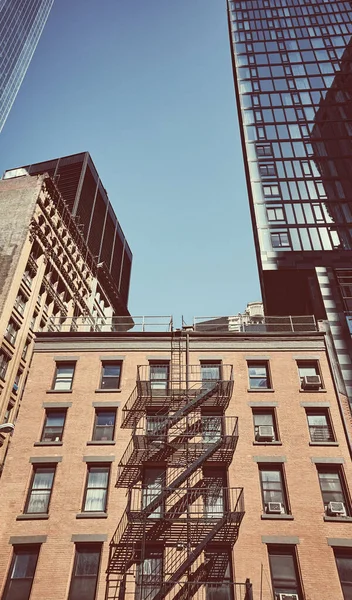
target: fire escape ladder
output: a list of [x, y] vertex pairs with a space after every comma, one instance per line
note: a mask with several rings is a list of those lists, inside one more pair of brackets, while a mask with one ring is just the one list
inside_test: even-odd
[[201, 541], [189, 554], [186, 560], [181, 564], [167, 581], [163, 583], [159, 592], [154, 596], [153, 600], [164, 600], [164, 599], [175, 584], [177, 584], [200, 555], [215, 536], [221, 529], [228, 520], [228, 515], [226, 514], [217, 522], [211, 530]]
[[184, 375], [183, 370], [184, 370], [183, 357], [185, 353], [186, 347], [186, 341], [183, 335], [183, 331], [177, 330], [172, 333], [171, 342], [171, 380], [176, 389], [181, 389], [181, 383], [184, 379]]
[[221, 437], [217, 442], [213, 444], [199, 457], [194, 461], [164, 489], [160, 495], [153, 499], [151, 503], [143, 509], [143, 513], [147, 515], [152, 513], [178, 488], [198, 469], [220, 448], [223, 442]]

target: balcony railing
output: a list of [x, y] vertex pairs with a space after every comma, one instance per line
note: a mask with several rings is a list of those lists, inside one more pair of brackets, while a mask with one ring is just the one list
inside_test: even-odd
[[220, 317], [194, 317], [193, 326], [193, 330], [201, 332], [218, 332], [233, 331], [253, 333], [287, 333], [312, 332], [318, 330], [314, 315], [304, 315], [302, 316], [265, 316], [261, 318], [255, 319], [248, 318], [248, 322], [237, 323], [235, 328], [233, 324], [235, 317], [228, 316]]
[[[199, 580], [195, 577], [193, 581], [178, 582], [166, 595], [165, 600], [253, 600], [253, 588], [249, 579], [244, 583], [235, 583], [227, 580], [219, 581], [205, 581]], [[110, 592], [107, 588], [106, 600], [116, 600], [120, 597], [116, 591], [116, 587], [123, 584], [124, 590], [123, 598], [126, 600], [153, 600], [162, 585], [163, 581], [157, 582], [148, 585], [146, 581], [142, 584], [139, 583], [140, 577], [138, 572], [137, 572], [126, 577], [123, 583], [119, 581], [110, 583]]]
[[90, 315], [82, 315], [84, 316], [67, 317], [63, 316], [57, 317], [50, 317], [46, 327], [46, 331], [59, 332], [152, 332], [168, 332], [173, 330], [173, 321], [171, 316], [139, 316], [135, 317], [125, 316], [101, 317], [94, 317]]

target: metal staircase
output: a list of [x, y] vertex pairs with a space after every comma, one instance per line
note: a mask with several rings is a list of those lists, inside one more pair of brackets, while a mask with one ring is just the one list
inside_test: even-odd
[[[123, 410], [123, 427], [132, 428], [132, 438], [120, 462], [116, 487], [128, 487], [127, 506], [111, 542], [107, 577], [106, 600], [181, 600], [203, 598], [208, 585], [218, 585], [222, 575], [214, 572], [214, 556], [206, 557], [213, 545], [229, 552], [235, 543], [244, 513], [243, 490], [239, 488], [228, 488], [218, 473], [225, 473], [232, 460], [238, 438], [237, 417], [225, 417], [225, 411], [233, 391], [232, 366], [222, 365], [221, 379], [214, 380], [204, 379], [200, 365], [190, 367], [184, 363], [185, 339], [180, 330], [172, 334], [170, 369], [170, 380], [163, 390], [152, 386], [148, 366], [138, 367], [136, 387]], [[245, 593], [237, 596], [241, 600], [252, 600], [244, 587]]]

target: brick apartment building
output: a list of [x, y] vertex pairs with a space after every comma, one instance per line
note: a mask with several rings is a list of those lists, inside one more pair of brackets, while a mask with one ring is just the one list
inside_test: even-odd
[[347, 411], [337, 393], [323, 332], [299, 324], [275, 332], [264, 324], [242, 332], [212, 331], [206, 326], [179, 331], [107, 332], [64, 331], [38, 334], [23, 401], [0, 484], [1, 509], [0, 536], [0, 595], [3, 600], [133, 600], [189, 599], [210, 600], [350, 600], [352, 583], [352, 470]]
[[[122, 276], [124, 257], [129, 249], [104, 190], [104, 200], [90, 208], [96, 219], [98, 209], [109, 233], [118, 229], [114, 239], [120, 239], [114, 245], [110, 238], [103, 244], [104, 234], [99, 233], [103, 253], [95, 252], [95, 236], [83, 235], [78, 219], [79, 212], [75, 214], [69, 202], [74, 191], [72, 185], [72, 165], [76, 157], [65, 157], [60, 173], [61, 192], [53, 178], [47, 174], [28, 175], [26, 169], [8, 171], [0, 184], [0, 423], [15, 421], [31, 359], [35, 332], [43, 330], [53, 319], [60, 323], [73, 316], [83, 315], [104, 321], [115, 315], [124, 316], [126, 321], [130, 321], [127, 303], [130, 274], [130, 262]], [[89, 221], [89, 202], [87, 186], [80, 186], [79, 209]], [[8, 436], [0, 432], [0, 474], [8, 446]], [[86, 179], [94, 166], [87, 152], [85, 156]], [[96, 174], [96, 197], [103, 197], [102, 186]], [[105, 246], [109, 246], [111, 256], [105, 250]]]

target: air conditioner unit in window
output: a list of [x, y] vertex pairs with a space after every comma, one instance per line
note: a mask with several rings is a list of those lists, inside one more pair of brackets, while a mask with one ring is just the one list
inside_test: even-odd
[[346, 510], [345, 506], [343, 502], [339, 502], [333, 501], [327, 505], [327, 511], [328, 515], [333, 516], [346, 516]]
[[275, 435], [274, 428], [273, 426], [263, 426], [263, 425], [258, 427], [258, 431], [256, 437], [257, 441], [272, 441], [275, 439]]
[[285, 509], [283, 504], [279, 502], [268, 502], [266, 506], [266, 512], [272, 514], [281, 514], [285, 513]]
[[278, 593], [280, 594], [276, 594], [276, 596], [277, 600], [299, 600], [299, 596], [295, 593]]
[[309, 375], [311, 376], [307, 376], [303, 377], [302, 386], [303, 389], [312, 390], [316, 390], [321, 388], [322, 386], [321, 379], [319, 375]]

